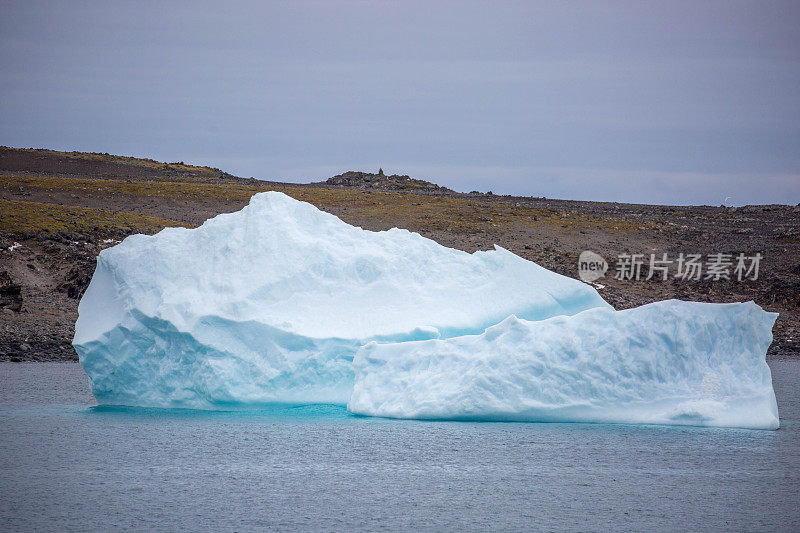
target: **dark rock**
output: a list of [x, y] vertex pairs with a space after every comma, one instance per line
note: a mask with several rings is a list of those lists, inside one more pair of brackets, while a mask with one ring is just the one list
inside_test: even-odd
[[95, 261], [91, 259], [84, 259], [69, 270], [64, 280], [56, 287], [60, 292], [64, 292], [71, 298], [77, 299], [81, 298], [86, 289], [90, 283], [95, 266]]
[[427, 181], [411, 178], [407, 175], [385, 175], [381, 168], [377, 174], [355, 171], [348, 171], [330, 178], [325, 183], [329, 185], [351, 187], [363, 189], [403, 190], [425, 192], [452, 192], [451, 190]]
[[21, 294], [21, 285], [14, 283], [7, 270], [0, 273], [0, 308], [7, 309], [14, 312], [18, 312], [21, 310], [23, 301]]

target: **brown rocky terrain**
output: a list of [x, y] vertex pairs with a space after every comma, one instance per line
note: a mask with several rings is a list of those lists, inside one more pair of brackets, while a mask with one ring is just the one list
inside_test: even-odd
[[[616, 307], [625, 308], [667, 298], [720, 302], [753, 300], [769, 311], [780, 312], [769, 357], [800, 356], [800, 207], [779, 205], [737, 207], [639, 205], [503, 196], [474, 192], [465, 194], [407, 176], [349, 171], [322, 182], [301, 185], [239, 178], [213, 168], [108, 155], [0, 147], [0, 360], [69, 360], [77, 358], [70, 344], [79, 300], [90, 279], [98, 252], [133, 233], [154, 233], [166, 226], [195, 226], [216, 214], [238, 210], [258, 191], [277, 190], [311, 203], [351, 223], [374, 231], [398, 226], [415, 231], [446, 245], [470, 252], [497, 244], [563, 275], [578, 277], [577, 258], [583, 250], [593, 250], [609, 261], [609, 272], [596, 282], [601, 294]], [[729, 269], [730, 279], [706, 279], [706, 270], [699, 280], [675, 278], [676, 263], [670, 264], [666, 281], [660, 273], [647, 280], [651, 253], [659, 260], [665, 252], [673, 262], [681, 254], [700, 254], [705, 262], [714, 254], [729, 254], [733, 262]], [[639, 280], [614, 278], [621, 254], [642, 254], [643, 264]], [[734, 271], [737, 255], [762, 256], [757, 279], [752, 274], [739, 281]]]

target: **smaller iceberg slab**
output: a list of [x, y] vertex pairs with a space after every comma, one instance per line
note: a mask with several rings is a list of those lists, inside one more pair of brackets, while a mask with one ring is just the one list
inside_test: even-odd
[[360, 349], [355, 358], [356, 379], [348, 408], [358, 414], [398, 418], [670, 424], [775, 429], [779, 427], [778, 409], [765, 356], [772, 339], [771, 330], [778, 314], [765, 312], [754, 303], [712, 304], [671, 300], [622, 311], [598, 308], [536, 322], [510, 317], [480, 334], [443, 339], [397, 343], [370, 343]]

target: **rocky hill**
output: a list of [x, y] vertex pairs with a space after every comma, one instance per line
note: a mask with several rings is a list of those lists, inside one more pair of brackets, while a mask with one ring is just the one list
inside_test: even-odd
[[[277, 190], [331, 212], [347, 222], [372, 230], [405, 227], [448, 246], [471, 252], [499, 245], [564, 275], [576, 277], [579, 253], [590, 249], [608, 260], [609, 272], [595, 283], [604, 298], [620, 309], [669, 298], [719, 302], [754, 300], [768, 310], [780, 312], [770, 357], [800, 356], [800, 208], [781, 205], [734, 208], [699, 206], [656, 206], [559, 200], [457, 192], [409, 176], [350, 171], [316, 184], [294, 184], [239, 178], [214, 168], [109, 155], [0, 147], [0, 360], [74, 359], [76, 355], [70, 344], [79, 300], [93, 274], [97, 253], [133, 233], [154, 233], [169, 225], [193, 227], [216, 214], [238, 210], [258, 191]], [[667, 279], [648, 278], [646, 262], [638, 279], [614, 279], [622, 256], [638, 254], [644, 259], [666, 253], [674, 260], [680, 254], [763, 256], [758, 279], [677, 279], [673, 263]]]
[[22, 149], [2, 146], [0, 150], [0, 167], [3, 171], [39, 175], [91, 178], [118, 178], [158, 180], [193, 179], [230, 179], [235, 177], [216, 168], [188, 165], [183, 162], [163, 163], [154, 160], [112, 155], [104, 153], [63, 152], [44, 149]]

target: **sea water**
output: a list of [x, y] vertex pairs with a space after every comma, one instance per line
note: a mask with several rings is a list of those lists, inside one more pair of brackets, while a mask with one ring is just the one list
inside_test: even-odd
[[88, 379], [77, 363], [0, 363], [0, 530], [60, 529], [79, 530], [281, 529], [396, 530], [488, 530], [800, 530], [800, 360], [771, 362], [782, 427], [773, 431], [635, 425], [435, 422], [402, 421], [353, 416], [339, 406], [280, 406], [255, 412], [219, 412], [97, 407], [89, 391]]

